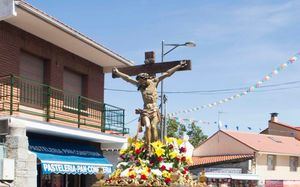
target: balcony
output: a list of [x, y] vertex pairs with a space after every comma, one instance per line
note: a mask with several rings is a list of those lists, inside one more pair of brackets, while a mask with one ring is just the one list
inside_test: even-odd
[[79, 128], [124, 135], [129, 133], [129, 129], [124, 127], [124, 109], [119, 108], [114, 106], [96, 101], [88, 98], [54, 88], [48, 85], [38, 83], [34, 81], [11, 75], [8, 76], [0, 77], [0, 116], [8, 115], [24, 117], [32, 119], [54, 123], [62, 125], [70, 126]]

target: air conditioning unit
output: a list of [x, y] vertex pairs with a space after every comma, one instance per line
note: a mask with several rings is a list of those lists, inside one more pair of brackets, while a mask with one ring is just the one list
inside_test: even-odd
[[8, 157], [7, 156], [7, 147], [0, 143], [0, 159]]
[[5, 181], [13, 181], [14, 179], [15, 168], [15, 164], [14, 159], [3, 158], [1, 159], [0, 160], [0, 180]]

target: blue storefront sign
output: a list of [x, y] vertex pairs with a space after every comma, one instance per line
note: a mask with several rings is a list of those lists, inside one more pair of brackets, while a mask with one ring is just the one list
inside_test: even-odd
[[102, 168], [104, 173], [111, 173], [111, 166], [97, 165], [91, 165], [92, 163], [88, 165], [83, 165], [79, 163], [78, 164], [64, 163], [45, 163], [45, 161], [41, 163], [43, 172], [43, 174], [48, 174], [53, 173], [60, 174], [58, 173], [65, 174], [96, 174], [99, 170], [99, 168]]
[[99, 170], [99, 168], [102, 168], [103, 172], [107, 174], [112, 173], [112, 164], [104, 157], [100, 153], [97, 148], [91, 145], [82, 145], [68, 142], [48, 141], [40, 139], [35, 139], [29, 138], [29, 148], [32, 152], [36, 153], [39, 160], [40, 160], [43, 174], [49, 174], [53, 173], [60, 174], [96, 174]]

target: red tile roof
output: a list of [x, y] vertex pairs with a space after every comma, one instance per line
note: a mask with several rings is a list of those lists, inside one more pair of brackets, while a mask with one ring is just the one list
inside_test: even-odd
[[250, 159], [254, 157], [254, 155], [250, 154], [239, 154], [237, 155], [228, 155], [210, 156], [196, 157], [192, 157], [193, 163], [189, 165], [192, 166], [196, 166], [200, 165], [213, 164], [220, 163], [226, 161], [231, 161], [243, 159]]
[[230, 131], [220, 131], [230, 136], [240, 142], [252, 148], [257, 151], [261, 152], [272, 153], [284, 154], [289, 155], [300, 155], [300, 141], [292, 137], [278, 136], [274, 135], [262, 134], [250, 133], [246, 132]]

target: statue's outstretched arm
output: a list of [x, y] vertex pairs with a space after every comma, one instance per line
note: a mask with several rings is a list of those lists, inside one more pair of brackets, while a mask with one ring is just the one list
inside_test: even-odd
[[137, 81], [133, 79], [128, 75], [119, 71], [115, 66], [112, 70], [112, 73], [118, 76], [124, 80], [132, 84], [137, 86], [138, 84], [138, 82]]
[[168, 77], [169, 77], [174, 73], [181, 68], [185, 67], [187, 64], [185, 61], [182, 61], [181, 63], [165, 72], [166, 73], [161, 74], [163, 75], [157, 78], [158, 79], [158, 83], [159, 82]]

